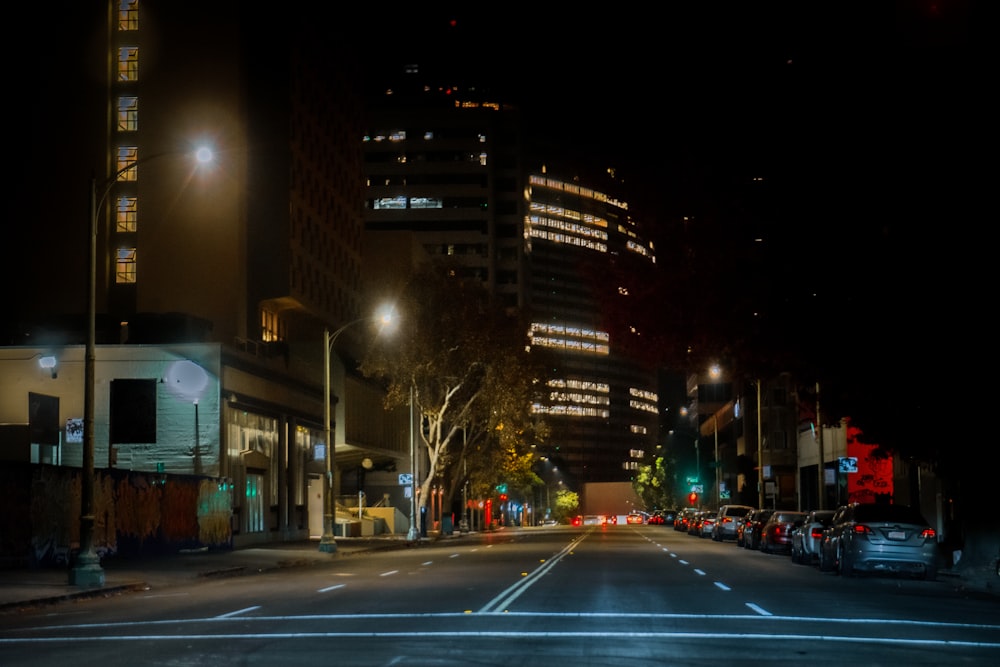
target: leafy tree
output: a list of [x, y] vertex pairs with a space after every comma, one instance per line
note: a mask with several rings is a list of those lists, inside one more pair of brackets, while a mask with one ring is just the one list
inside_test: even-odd
[[652, 462], [640, 466], [633, 480], [633, 488], [647, 510], [676, 507], [676, 483], [675, 476], [676, 464], [674, 460], [661, 456], [655, 456]]
[[552, 510], [552, 518], [561, 523], [567, 522], [571, 516], [575, 515], [579, 507], [579, 495], [575, 492], [565, 489], [560, 489], [556, 492]]
[[532, 396], [545, 367], [527, 351], [526, 325], [517, 314], [497, 306], [478, 279], [464, 277], [455, 265], [444, 262], [428, 262], [415, 270], [397, 306], [401, 318], [400, 335], [370, 350], [360, 369], [366, 376], [383, 378], [387, 381], [386, 407], [391, 408], [412, 403], [420, 426], [416, 428], [417, 447], [430, 463], [418, 481], [420, 510], [426, 506], [432, 485], [444, 485], [443, 507], [449, 507], [467, 480], [472, 498], [493, 495], [496, 485], [503, 482], [515, 488], [541, 483], [531, 471], [530, 444], [545, 438], [545, 425], [531, 414]]

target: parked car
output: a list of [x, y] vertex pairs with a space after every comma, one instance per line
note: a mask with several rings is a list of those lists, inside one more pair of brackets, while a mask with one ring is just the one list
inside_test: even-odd
[[807, 515], [804, 523], [792, 532], [791, 561], [798, 564], [812, 564], [818, 561], [819, 549], [824, 531], [829, 525], [836, 510], [812, 510]]
[[747, 505], [723, 505], [719, 510], [715, 523], [713, 527], [712, 538], [715, 541], [722, 541], [730, 539], [736, 540], [737, 534], [737, 529], [740, 521], [755, 508]]
[[805, 512], [779, 510], [772, 514], [762, 528], [759, 549], [765, 553], [788, 553], [791, 548], [791, 532], [802, 525], [807, 515]]
[[700, 510], [691, 515], [688, 523], [688, 527], [687, 531], [688, 535], [699, 536], [703, 518], [710, 510]]
[[903, 574], [931, 580], [936, 579], [940, 558], [935, 531], [916, 508], [905, 505], [877, 503], [854, 503], [837, 509], [829, 527], [824, 531], [820, 551], [820, 571], [836, 571], [846, 577], [858, 573], [870, 573]]
[[717, 519], [717, 511], [707, 511], [700, 516], [700, 523], [698, 535], [703, 538], [712, 537]]
[[774, 511], [773, 509], [757, 509], [752, 512], [748, 525], [744, 528], [744, 539], [743, 546], [748, 549], [755, 550], [759, 549], [761, 533], [764, 525]]
[[736, 539], [736, 545], [740, 547], [744, 546], [744, 539], [745, 533], [748, 537], [750, 531], [748, 528], [751, 524], [755, 510], [753, 510], [738, 521]]
[[682, 532], [687, 532], [691, 518], [699, 511], [697, 508], [686, 508], [679, 513], [678, 514], [674, 526], [675, 530]]

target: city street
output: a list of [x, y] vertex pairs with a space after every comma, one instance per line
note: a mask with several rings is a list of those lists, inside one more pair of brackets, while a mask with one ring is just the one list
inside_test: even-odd
[[212, 579], [181, 586], [56, 604], [0, 617], [0, 663], [30, 665], [132, 663], [148, 665], [289, 664], [524, 665], [569, 663], [584, 665], [689, 664], [723, 661], [781, 661], [782, 655], [799, 663], [920, 664], [995, 664], [1000, 658], [1000, 609], [994, 597], [963, 595], [947, 583], [878, 577], [848, 579], [791, 563], [787, 556], [769, 555], [679, 533], [665, 526], [625, 525], [577, 528], [561, 527], [501, 531], [428, 544], [412, 549], [377, 552], [252, 576]]

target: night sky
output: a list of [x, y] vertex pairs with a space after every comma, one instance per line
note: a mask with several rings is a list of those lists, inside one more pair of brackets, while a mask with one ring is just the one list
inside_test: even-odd
[[985, 74], [975, 1], [903, 1], [890, 3], [778, 2], [715, 2], [621, 3], [592, 12], [577, 4], [559, 3], [564, 12], [504, 9], [503, 13], [470, 14], [465, 2], [455, 12], [421, 8], [378, 18], [384, 38], [373, 43], [367, 60], [373, 71], [400, 58], [458, 74], [454, 80], [491, 86], [521, 108], [528, 137], [540, 155], [566, 155], [619, 169], [631, 189], [628, 199], [657, 233], [680, 215], [694, 215], [746, 240], [764, 235], [773, 249], [766, 282], [803, 354], [825, 357], [846, 403], [867, 414], [872, 433], [885, 441], [928, 436], [910, 431], [915, 415], [932, 409], [934, 397], [897, 389], [947, 383], [944, 376], [962, 354], [953, 329], [963, 321], [962, 272], [978, 270], [962, 240], [974, 214], [972, 191], [981, 182], [970, 159], [982, 148], [977, 138], [986, 124]]

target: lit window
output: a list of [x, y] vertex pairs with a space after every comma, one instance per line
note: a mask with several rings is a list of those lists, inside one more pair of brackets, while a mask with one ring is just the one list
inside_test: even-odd
[[133, 82], [138, 80], [138, 47], [120, 47], [118, 53], [118, 81], [123, 82]]
[[274, 312], [267, 309], [261, 309], [261, 339], [265, 342], [272, 342], [280, 340], [279, 330], [280, 326], [278, 315]]
[[138, 98], [134, 96], [119, 97], [117, 106], [118, 122], [118, 131], [136, 131], [138, 122]]
[[138, 147], [132, 146], [120, 146], [117, 150], [117, 155], [116, 170], [118, 173], [118, 181], [137, 181], [137, 175]]
[[132, 284], [136, 283], [136, 248], [119, 248], [117, 252], [116, 267], [116, 283], [121, 284]]
[[407, 198], [404, 196], [399, 196], [395, 197], [387, 197], [374, 200], [374, 209], [378, 210], [387, 209], [405, 209], [407, 206]]
[[134, 31], [138, 30], [138, 0], [119, 0], [118, 7], [118, 31]]
[[121, 196], [117, 200], [116, 225], [116, 231], [122, 233], [135, 232], [137, 228], [137, 197]]

